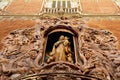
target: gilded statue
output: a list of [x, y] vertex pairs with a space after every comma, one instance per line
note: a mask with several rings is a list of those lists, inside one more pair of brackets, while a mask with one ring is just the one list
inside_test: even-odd
[[60, 39], [56, 42], [55, 43], [53, 46], [53, 48], [49, 55], [49, 58], [47, 59], [47, 63], [59, 61], [67, 61], [73, 63], [72, 54], [71, 48], [70, 47], [70, 43], [67, 36], [64, 36], [62, 35], [58, 38]]

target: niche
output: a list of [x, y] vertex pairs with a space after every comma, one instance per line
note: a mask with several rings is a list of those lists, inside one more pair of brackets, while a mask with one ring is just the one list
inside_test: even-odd
[[[46, 45], [45, 54], [44, 56], [46, 56], [44, 58], [44, 62], [47, 63], [59, 61], [57, 58], [59, 58], [61, 60], [68, 62], [70, 62], [70, 57], [72, 60], [71, 62], [74, 63], [75, 63], [75, 55], [74, 42], [74, 38], [72, 34], [67, 32], [57, 31], [59, 32], [54, 32], [48, 35], [47, 39], [46, 43], [47, 41]], [[64, 41], [69, 42], [69, 46], [67, 46], [64, 44], [62, 43], [66, 42]], [[62, 36], [63, 40], [60, 41], [60, 37]], [[60, 46], [59, 50], [57, 50], [59, 46]], [[56, 57], [56, 54], [60, 54], [58, 55]], [[51, 58], [51, 61], [48, 60]], [[63, 53], [65, 54], [62, 54]]]

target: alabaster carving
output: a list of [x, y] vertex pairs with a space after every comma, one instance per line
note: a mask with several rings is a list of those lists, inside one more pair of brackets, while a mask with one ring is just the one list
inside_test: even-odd
[[[32, 28], [22, 29], [15, 30], [8, 34], [3, 41], [4, 45], [3, 49], [0, 53], [0, 79], [3, 80], [13, 80], [20, 79], [24, 80], [28, 79], [37, 80], [46, 80], [50, 79], [55, 80], [83, 80], [81, 79], [88, 80], [119, 80], [120, 78], [120, 52], [117, 48], [118, 41], [116, 37], [109, 31], [105, 30], [100, 30], [91, 28], [86, 25], [81, 21], [77, 20], [77, 23], [74, 19], [72, 22], [67, 19], [62, 20], [60, 19], [54, 19], [50, 20], [49, 19], [45, 20], [41, 20], [39, 26], [36, 26]], [[63, 35], [61, 35], [60, 39], [56, 41], [52, 47], [52, 50], [49, 52], [48, 57], [46, 63], [43, 59], [47, 56], [46, 55], [45, 51], [47, 50], [46, 46], [47, 42], [47, 38], [50, 33], [53, 33], [58, 31], [62, 29], [64, 33], [65, 32], [74, 35], [72, 36], [74, 41], [74, 53], [71, 51], [71, 47], [69, 45], [70, 41], [68, 41], [67, 36]], [[73, 60], [72, 54], [74, 54], [75, 61], [74, 63]], [[72, 32], [77, 34], [75, 35], [72, 34]], [[69, 77], [68, 75], [72, 76], [73, 77]]]
[[54, 45], [52, 50], [49, 55], [50, 55], [47, 61], [47, 63], [59, 61], [67, 61], [73, 63], [72, 56], [71, 52], [72, 53], [70, 46], [70, 41], [69, 43], [68, 38], [62, 35], [61, 35], [59, 39]]

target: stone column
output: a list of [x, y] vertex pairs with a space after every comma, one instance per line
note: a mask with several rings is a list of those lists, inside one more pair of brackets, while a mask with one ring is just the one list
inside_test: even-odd
[[60, 7], [62, 7], [62, 0], [61, 1]]
[[72, 13], [73, 9], [72, 7], [70, 10], [70, 13]]
[[70, 0], [71, 8], [73, 7], [73, 3], [72, 5], [73, 1], [74, 0]]
[[56, 3], [55, 8], [57, 8], [58, 0], [56, 0]]
[[66, 9], [67, 7], [68, 3], [67, 5], [68, 0], [66, 0]]
[[82, 7], [81, 0], [79, 0], [79, 4], [78, 4], [80, 9], [78, 10], [77, 8], [77, 13], [78, 11], [81, 15], [82, 14], [83, 8]]
[[70, 13], [70, 7], [68, 10], [68, 13]]
[[52, 11], [53, 15], [55, 12], [55, 8], [53, 8], [53, 13]]
[[53, 8], [51, 8], [50, 11], [51, 15], [53, 11]]
[[64, 12], [67, 13], [66, 7]]
[[46, 13], [47, 11], [47, 9], [46, 8], [42, 9], [44, 10], [43, 13]]
[[74, 7], [74, 9], [74, 14], [76, 11]]
[[50, 9], [49, 8], [47, 13], [50, 13]]

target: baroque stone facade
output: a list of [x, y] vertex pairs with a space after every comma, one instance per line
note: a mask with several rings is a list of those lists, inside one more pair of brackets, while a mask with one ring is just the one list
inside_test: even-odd
[[[120, 78], [120, 52], [117, 48], [118, 43], [117, 39], [110, 31], [104, 30], [100, 30], [88, 27], [83, 21], [79, 20], [68, 21], [70, 20], [66, 18], [65, 19], [61, 18], [63, 19], [56, 19], [48, 20], [44, 19], [40, 21], [38, 25], [37, 25], [32, 28], [21, 29], [15, 30], [8, 34], [3, 41], [4, 45], [4, 49], [0, 53], [0, 79], [3, 80], [14, 80], [18, 79], [23, 80], [75, 80], [119, 80]], [[67, 36], [70, 43], [71, 53], [73, 62], [72, 63], [67, 61], [59, 60], [61, 61], [54, 61], [50, 63], [46, 63], [46, 59], [49, 59], [50, 53], [52, 50], [54, 43], [58, 41], [58, 38], [62, 35]], [[53, 39], [50, 41], [51, 37]]]

